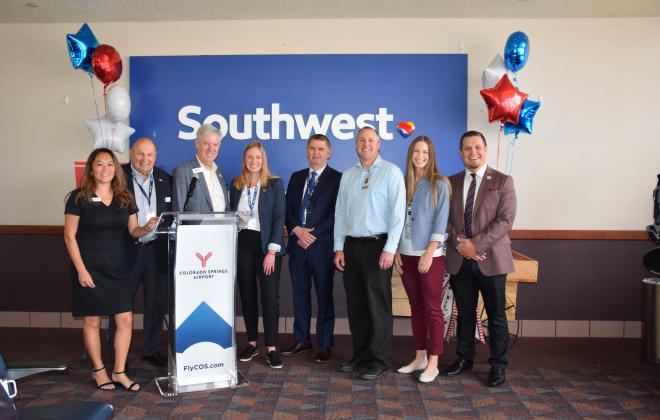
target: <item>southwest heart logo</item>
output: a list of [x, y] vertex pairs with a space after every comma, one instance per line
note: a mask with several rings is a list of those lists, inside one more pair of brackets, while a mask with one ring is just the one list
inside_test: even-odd
[[206, 266], [207, 261], [209, 260], [212, 255], [212, 252], [208, 252], [205, 256], [203, 256], [198, 252], [195, 253], [195, 254], [197, 258], [201, 261], [202, 267], [203, 268], [207, 267]]
[[397, 125], [397, 129], [400, 134], [403, 138], [407, 138], [413, 134], [415, 130], [415, 126], [414, 122], [399, 122]]

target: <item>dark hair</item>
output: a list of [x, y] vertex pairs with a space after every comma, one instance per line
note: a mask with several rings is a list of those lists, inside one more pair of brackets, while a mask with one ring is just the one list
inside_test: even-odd
[[461, 136], [459, 146], [459, 150], [462, 149], [462, 146], [464, 138], [477, 136], [482, 138], [485, 147], [486, 146], [488, 145], [484, 136], [481, 132], [473, 130], [471, 130], [466, 132]]
[[85, 200], [93, 204], [95, 203], [90, 199], [95, 193], [96, 182], [93, 176], [93, 163], [97, 156], [102, 153], [106, 153], [110, 155], [114, 164], [115, 172], [114, 176], [111, 182], [111, 186], [113, 193], [113, 197], [119, 208], [131, 208], [135, 207], [135, 202], [131, 193], [126, 190], [126, 181], [123, 170], [118, 161], [114, 153], [110, 150], [106, 148], [98, 148], [91, 152], [86, 162], [85, 169], [81, 179], [80, 190], [76, 197], [76, 201]]
[[315, 134], [311, 136], [310, 135], [307, 145], [308, 147], [312, 140], [317, 140], [324, 141], [328, 147], [329, 148], [331, 148], [331, 144], [330, 141], [327, 136], [326, 136], [322, 134]]

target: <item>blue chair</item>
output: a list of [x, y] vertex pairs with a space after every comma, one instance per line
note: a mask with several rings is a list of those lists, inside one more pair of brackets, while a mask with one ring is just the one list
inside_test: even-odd
[[[113, 410], [113, 405], [102, 402], [93, 402], [85, 401], [70, 403], [22, 408], [17, 410], [12, 400], [17, 393], [17, 388], [15, 380], [34, 374], [50, 371], [63, 371], [67, 369], [67, 365], [57, 364], [47, 365], [43, 363], [13, 365], [7, 366], [0, 353], [0, 380], [3, 384], [0, 388], [0, 418], [28, 420], [47, 420], [67, 419], [104, 420], [111, 417]], [[6, 384], [9, 392], [4, 389]]]

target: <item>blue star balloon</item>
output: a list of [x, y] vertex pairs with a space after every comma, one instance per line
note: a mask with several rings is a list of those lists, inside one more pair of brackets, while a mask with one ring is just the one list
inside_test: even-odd
[[522, 105], [519, 114], [518, 124], [505, 123], [504, 128], [504, 135], [513, 134], [517, 136], [520, 132], [524, 132], [528, 134], [532, 134], [532, 126], [535, 115], [539, 108], [542, 102], [538, 102], [529, 100], [525, 100]]
[[95, 49], [100, 45], [87, 23], [84, 23], [80, 29], [76, 34], [67, 34], [67, 46], [72, 65], [74, 69], [81, 69], [88, 73], [92, 73], [91, 59]]

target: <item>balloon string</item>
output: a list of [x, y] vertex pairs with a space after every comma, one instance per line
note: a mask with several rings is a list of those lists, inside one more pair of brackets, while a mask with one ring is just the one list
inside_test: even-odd
[[497, 147], [496, 167], [496, 171], [497, 170], [499, 169], [500, 155], [500, 150], [501, 136], [503, 129], [503, 124], [504, 123], [500, 122], [500, 127], [498, 132]]
[[507, 164], [506, 173], [507, 175], [511, 175], [513, 162], [515, 153], [515, 144], [518, 137], [517, 133], [512, 140], [507, 153]]
[[[94, 103], [97, 117], [97, 121], [99, 126], [99, 131], [103, 140], [104, 140], [104, 144], [107, 144], [107, 139], [105, 139], [101, 124], [101, 121], [98, 109], [98, 106], [95, 92], [94, 85], [91, 73], [89, 74], [90, 78], [90, 81], [91, 87], [93, 94]], [[106, 106], [106, 113], [107, 111], [107, 104]]]

